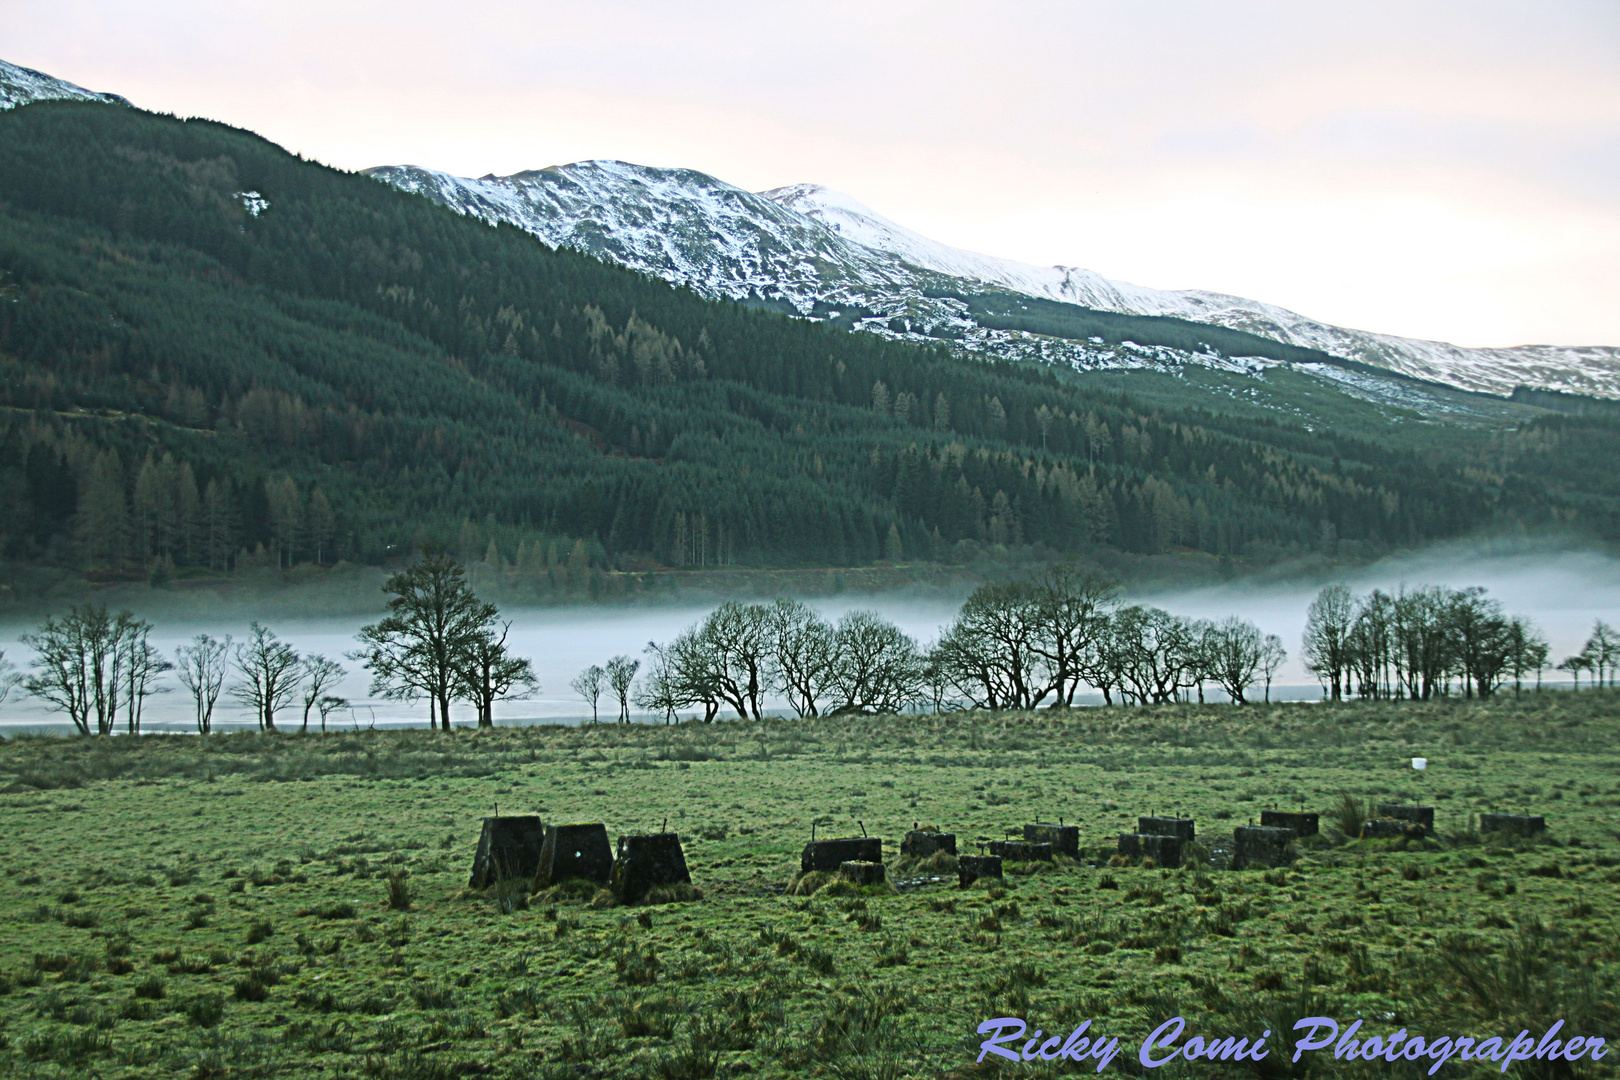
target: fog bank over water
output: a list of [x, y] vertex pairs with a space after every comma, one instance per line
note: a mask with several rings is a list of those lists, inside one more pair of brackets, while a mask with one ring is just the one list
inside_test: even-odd
[[[1512, 614], [1529, 615], [1550, 638], [1553, 662], [1579, 650], [1596, 618], [1620, 623], [1620, 559], [1589, 548], [1495, 544], [1448, 544], [1337, 576], [1360, 594], [1378, 587], [1390, 592], [1406, 585], [1484, 586]], [[622, 653], [642, 660], [649, 641], [666, 642], [704, 617], [714, 605], [688, 602], [666, 606], [509, 608], [502, 614], [513, 622], [509, 643], [517, 654], [531, 658], [542, 688], [532, 699], [498, 704], [496, 722], [576, 722], [590, 711], [567, 687], [579, 670]], [[1298, 660], [1306, 609], [1325, 580], [1308, 583], [1249, 579], [1216, 585], [1166, 590], [1126, 590], [1124, 601], [1151, 604], [1190, 618], [1219, 618], [1238, 613], [1282, 638], [1290, 658], [1277, 677], [1276, 697], [1315, 699], [1320, 694]], [[426, 723], [427, 705], [380, 701], [368, 696], [368, 675], [342, 655], [355, 647], [354, 634], [366, 617], [350, 615], [307, 618], [269, 617], [265, 621], [297, 650], [338, 659], [351, 671], [336, 692], [355, 704], [332, 718], [340, 727]], [[880, 612], [926, 646], [956, 614], [961, 598], [942, 594], [847, 595], [806, 601], [830, 620], [859, 608]], [[234, 609], [216, 619], [179, 619], [159, 608], [129, 604], [157, 626], [151, 641], [168, 656], [197, 633], [243, 638], [248, 620]], [[183, 689], [170, 674], [163, 682], [171, 691], [148, 700], [145, 725], [148, 730], [192, 730], [191, 705]], [[38, 730], [69, 731], [64, 719], [16, 691], [0, 708], [0, 731]], [[32, 620], [0, 623], [0, 639], [9, 657], [22, 668], [31, 656], [16, 638], [38, 625]], [[216, 712], [217, 725], [251, 724], [251, 714], [224, 696]], [[282, 727], [298, 726], [300, 707], [280, 714]], [[451, 717], [467, 724], [474, 719], [470, 706], [456, 706]], [[616, 716], [616, 705], [604, 699], [600, 706], [604, 718]]]

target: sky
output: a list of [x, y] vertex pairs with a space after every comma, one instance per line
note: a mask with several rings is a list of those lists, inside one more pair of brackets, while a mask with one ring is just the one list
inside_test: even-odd
[[409, 163], [480, 177], [599, 157], [697, 169], [752, 191], [808, 181], [839, 189], [901, 224], [941, 242], [1042, 265], [1070, 264], [1150, 287], [1210, 289], [1268, 301], [1338, 325], [1471, 345], [1620, 344], [1620, 10], [1615, 0], [1360, 0], [1356, 3], [1160, 0], [1067, 0], [1061, 3], [853, 2], [465, 2], [286, 0], [254, 6], [183, 0], [0, 0], [0, 57], [165, 113], [222, 119], [343, 169]]

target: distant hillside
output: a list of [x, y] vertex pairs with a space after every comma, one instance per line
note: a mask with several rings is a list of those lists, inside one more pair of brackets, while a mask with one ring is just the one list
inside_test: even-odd
[[1154, 389], [1151, 406], [1118, 381], [1093, 381], [1034, 365], [961, 359], [944, 350], [856, 334], [694, 294], [444, 208], [371, 179], [304, 162], [254, 135], [206, 121], [180, 121], [110, 104], [41, 101], [0, 114], [0, 526], [5, 556], [113, 577], [215, 571], [245, 562], [379, 561], [426, 538], [580, 588], [607, 567], [705, 565], [841, 566], [887, 559], [948, 559], [983, 551], [1189, 550], [1258, 560], [1319, 547], [1368, 552], [1503, 524], [1571, 526], [1614, 537], [1616, 424], [1513, 406], [1532, 420], [1432, 430], [1313, 379], [1308, 395], [1336, 420], [1329, 427], [1240, 398]]
[[[514, 224], [555, 246], [572, 248], [689, 287], [706, 297], [756, 301], [894, 340], [948, 340], [959, 350], [1015, 359], [1040, 359], [1081, 370], [1209, 362], [1210, 347], [1228, 356], [1293, 360], [1309, 352], [1317, 362], [1337, 358], [1398, 375], [1506, 397], [1516, 385], [1620, 399], [1620, 349], [1612, 346], [1472, 348], [1332, 326], [1272, 304], [1204, 290], [1160, 290], [1117, 281], [1078, 266], [1036, 266], [950, 247], [912, 232], [846, 195], [811, 183], [752, 193], [691, 169], [657, 168], [610, 160], [592, 160], [476, 180], [410, 165], [373, 168], [370, 174], [486, 221]], [[1107, 336], [1072, 332], [1079, 323], [1111, 318], [1132, 321], [1132, 347]], [[1011, 298], [1047, 313], [1039, 329], [995, 314]]]

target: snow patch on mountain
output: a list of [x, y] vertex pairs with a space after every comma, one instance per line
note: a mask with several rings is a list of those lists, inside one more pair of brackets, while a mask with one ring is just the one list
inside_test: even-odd
[[[1084, 368], [1194, 361], [1238, 368], [1249, 361], [1074, 341], [980, 327], [958, 296], [999, 290], [1121, 314], [1167, 316], [1226, 327], [1464, 389], [1507, 395], [1518, 385], [1620, 399], [1620, 348], [1531, 345], [1482, 349], [1336, 327], [1271, 304], [1204, 290], [1154, 290], [1069, 266], [1040, 267], [950, 247], [911, 231], [845, 195], [816, 184], [799, 184], [754, 194], [694, 170], [654, 168], [617, 161], [587, 161], [500, 177], [464, 178], [411, 165], [370, 169], [370, 175], [491, 223], [506, 222], [530, 232], [553, 247], [568, 247], [692, 289], [704, 297], [760, 302], [894, 339], [948, 343], [961, 350], [1040, 359]], [[0, 60], [0, 111], [52, 98], [130, 104], [123, 97], [94, 91]]]
[[128, 101], [117, 95], [94, 92], [40, 72], [0, 60], [0, 112], [39, 100], [86, 100], [128, 105]]
[[1506, 395], [1518, 385], [1620, 398], [1620, 348], [1545, 346], [1479, 349], [1331, 326], [1271, 304], [1204, 290], [1158, 290], [1110, 279], [1086, 268], [1032, 265], [950, 247], [906, 229], [847, 195], [810, 183], [751, 193], [694, 170], [653, 168], [617, 161], [586, 161], [502, 177], [462, 178], [412, 165], [370, 169], [370, 175], [493, 223], [506, 222], [529, 231], [554, 247], [569, 247], [690, 288], [706, 297], [769, 302], [811, 318], [827, 318], [890, 338], [951, 343], [964, 350], [1069, 364], [1079, 369], [1195, 361], [1242, 367], [1219, 357], [1076, 342], [980, 327], [956, 295], [1003, 291], [1122, 314], [1166, 316], [1227, 327], [1458, 388]]

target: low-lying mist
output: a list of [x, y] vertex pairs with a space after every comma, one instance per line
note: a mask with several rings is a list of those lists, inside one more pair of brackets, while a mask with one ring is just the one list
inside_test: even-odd
[[[1552, 663], [1580, 649], [1597, 618], [1620, 622], [1620, 558], [1588, 547], [1498, 542], [1450, 544], [1383, 561], [1336, 576], [1361, 594], [1377, 587], [1391, 592], [1405, 585], [1483, 586], [1512, 614], [1529, 615], [1549, 637]], [[649, 642], [666, 642], [704, 617], [714, 604], [687, 601], [660, 606], [505, 607], [515, 653], [531, 658], [541, 689], [532, 699], [499, 703], [497, 722], [589, 720], [589, 707], [567, 688], [581, 669], [622, 653], [641, 660]], [[1308, 582], [1252, 578], [1188, 588], [1123, 590], [1122, 598], [1198, 619], [1241, 615], [1282, 638], [1290, 656], [1277, 677], [1274, 696], [1309, 699], [1319, 696], [1298, 655], [1306, 609], [1325, 581], [1319, 577]], [[355, 647], [354, 632], [375, 614], [299, 616], [280, 603], [267, 605], [261, 620], [298, 650], [339, 659], [350, 671], [336, 692], [354, 704], [329, 720], [344, 727], [425, 723], [428, 706], [371, 699], [367, 674], [342, 655]], [[876, 610], [926, 646], [957, 613], [962, 598], [943, 591], [808, 598], [806, 602], [831, 620], [856, 609]], [[168, 656], [198, 632], [241, 639], [253, 614], [236, 604], [212, 618], [180, 613], [168, 598], [156, 597], [150, 604], [130, 599], [125, 604], [156, 625], [151, 641]], [[0, 731], [70, 730], [63, 719], [16, 690], [0, 708]], [[150, 730], [191, 731], [189, 699], [170, 675], [165, 682], [170, 691], [148, 701], [145, 726]], [[16, 639], [38, 622], [9, 619], [0, 625], [6, 655], [22, 668], [30, 654]], [[251, 723], [250, 713], [222, 696], [215, 723], [226, 727]], [[301, 709], [294, 708], [278, 716], [278, 726], [298, 727]], [[473, 711], [465, 705], [452, 710], [452, 719], [471, 724]], [[612, 720], [617, 709], [604, 698], [600, 705], [603, 718]]]

